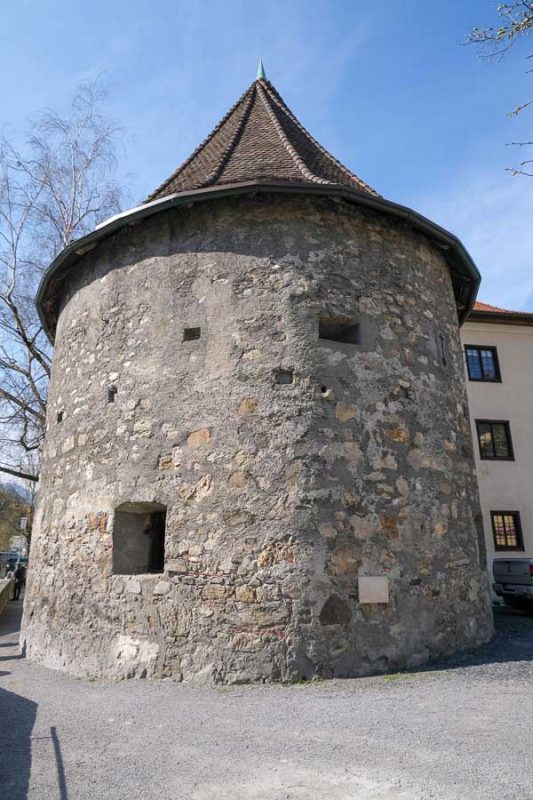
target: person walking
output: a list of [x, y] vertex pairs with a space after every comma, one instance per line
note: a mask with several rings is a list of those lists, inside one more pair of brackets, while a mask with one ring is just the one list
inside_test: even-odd
[[12, 600], [19, 600], [21, 591], [25, 583], [26, 575], [26, 568], [21, 564], [17, 564], [14, 573], [14, 594]]

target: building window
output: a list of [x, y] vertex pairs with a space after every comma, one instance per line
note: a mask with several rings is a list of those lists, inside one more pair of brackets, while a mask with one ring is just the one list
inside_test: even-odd
[[514, 456], [511, 437], [509, 422], [505, 421], [476, 420], [476, 425], [480, 454], [480, 458], [484, 460], [514, 460]]
[[466, 345], [465, 350], [469, 380], [476, 381], [501, 382], [497, 351], [496, 347], [485, 347], [473, 345]]
[[125, 503], [115, 510], [112, 542], [113, 546], [112, 562], [113, 566], [113, 574], [129, 574], [160, 573], [164, 572], [166, 507], [156, 503]]
[[524, 551], [520, 519], [520, 515], [518, 511], [491, 511], [491, 516], [495, 548], [495, 550], [511, 550]]
[[353, 344], [357, 345], [361, 343], [360, 332], [360, 325], [352, 320], [354, 319], [339, 318], [319, 317], [319, 339], [326, 340], [338, 343]]

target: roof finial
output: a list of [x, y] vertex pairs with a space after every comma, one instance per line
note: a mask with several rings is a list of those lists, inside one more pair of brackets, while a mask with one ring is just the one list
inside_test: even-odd
[[266, 76], [262, 60], [260, 60], [259, 63], [256, 80], [266, 80]]

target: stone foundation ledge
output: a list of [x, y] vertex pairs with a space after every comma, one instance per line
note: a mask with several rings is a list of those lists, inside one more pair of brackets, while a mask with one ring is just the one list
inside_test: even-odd
[[0, 615], [7, 604], [12, 594], [13, 579], [1, 579], [0, 582]]

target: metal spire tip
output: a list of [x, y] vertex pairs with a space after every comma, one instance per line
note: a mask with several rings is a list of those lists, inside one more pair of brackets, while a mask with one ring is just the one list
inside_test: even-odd
[[256, 80], [266, 80], [266, 75], [263, 64], [262, 60], [260, 60], [259, 63]]

